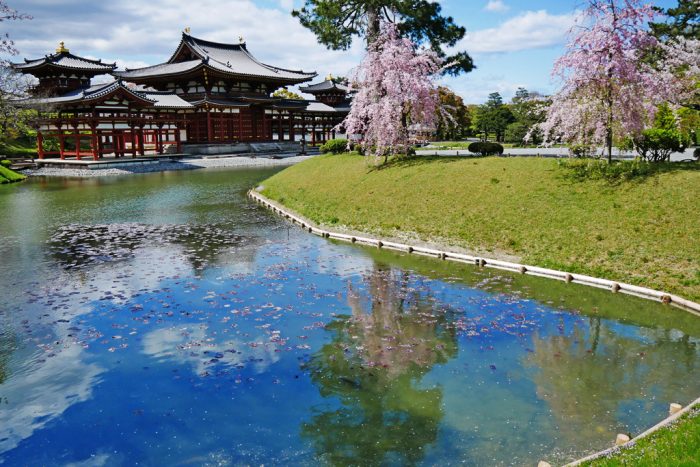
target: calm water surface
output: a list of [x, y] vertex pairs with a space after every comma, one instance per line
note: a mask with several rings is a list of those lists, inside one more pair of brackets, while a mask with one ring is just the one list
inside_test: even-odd
[[302, 232], [245, 199], [245, 191], [275, 170], [209, 170], [142, 175], [100, 180], [36, 180], [0, 189], [0, 462], [5, 465], [235, 465], [246, 464], [353, 465], [535, 465], [539, 459], [562, 462], [608, 446], [619, 432], [636, 433], [665, 417], [669, 402], [687, 403], [700, 393], [700, 320], [672, 308], [588, 288], [331, 242]]

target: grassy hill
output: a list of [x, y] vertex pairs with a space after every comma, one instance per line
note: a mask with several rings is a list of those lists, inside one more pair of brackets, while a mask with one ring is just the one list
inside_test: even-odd
[[687, 164], [646, 177], [613, 185], [603, 180], [572, 180], [555, 160], [534, 158], [416, 158], [391, 164], [379, 170], [368, 167], [364, 158], [354, 155], [316, 157], [282, 171], [264, 182], [263, 193], [316, 222], [339, 229], [357, 230], [393, 237], [417, 237], [423, 240], [461, 247], [484, 254], [515, 258], [525, 263], [593, 275], [663, 290], [700, 301], [700, 164]]

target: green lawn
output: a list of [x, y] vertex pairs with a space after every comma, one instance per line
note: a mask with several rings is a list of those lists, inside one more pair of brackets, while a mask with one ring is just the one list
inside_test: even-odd
[[610, 458], [605, 458], [583, 464], [587, 466], [603, 467], [624, 466], [654, 467], [661, 466], [667, 467], [696, 466], [700, 465], [700, 409], [696, 409], [687, 414], [671, 427], [661, 430], [639, 441], [632, 447], [621, 451]]
[[15, 182], [21, 181], [26, 179], [26, 176], [13, 171], [5, 167], [0, 166], [0, 184]]
[[623, 281], [663, 290], [697, 301], [700, 297], [700, 164], [690, 164], [643, 179], [612, 185], [604, 181], [572, 181], [554, 160], [533, 158], [417, 158], [393, 164], [380, 170], [368, 168], [364, 158], [353, 155], [317, 157], [286, 169], [264, 182], [264, 194], [321, 224], [395, 237], [411, 234], [423, 240], [463, 247], [484, 254], [514, 257], [525, 263]]

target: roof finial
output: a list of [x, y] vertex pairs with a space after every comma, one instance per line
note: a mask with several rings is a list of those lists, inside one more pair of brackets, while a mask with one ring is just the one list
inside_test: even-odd
[[190, 35], [191, 29], [189, 26], [187, 27], [185, 27], [184, 32], [185, 34]]
[[239, 36], [239, 43], [241, 44], [245, 44], [245, 40], [243, 36], [241, 36], [243, 35]]
[[68, 53], [69, 51], [69, 49], [65, 47], [64, 42], [60, 40], [58, 48], [56, 49], [56, 53]]
[[333, 75], [331, 74], [333, 73], [329, 73], [327, 77], [326, 78], [327, 81], [333, 81], [334, 79]]

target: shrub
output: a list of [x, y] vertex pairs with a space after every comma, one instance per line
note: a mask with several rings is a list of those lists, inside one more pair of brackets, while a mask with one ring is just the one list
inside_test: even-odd
[[340, 154], [348, 151], [348, 139], [331, 139], [324, 144], [320, 146], [320, 152], [323, 153]]
[[574, 144], [569, 146], [569, 153], [571, 157], [584, 158], [590, 158], [593, 154], [593, 150], [591, 146], [584, 144]]
[[479, 154], [483, 156], [494, 155], [502, 155], [504, 151], [503, 146], [497, 143], [487, 142], [473, 142], [468, 147], [468, 151], [472, 153]]
[[638, 159], [623, 161], [616, 161], [612, 163], [601, 160], [588, 159], [584, 160], [558, 160], [559, 166], [569, 170], [571, 178], [578, 180], [592, 179], [593, 180], [606, 180], [610, 182], [620, 182], [650, 175], [656, 172], [654, 165], [646, 161]]
[[4, 160], [0, 160], [0, 166], [2, 166], [6, 168], [9, 168], [12, 164], [13, 163], [9, 160], [5, 159]]
[[685, 150], [683, 138], [682, 134], [676, 130], [668, 129], [652, 128], [643, 131], [640, 136], [634, 138], [634, 146], [640, 156], [644, 159], [653, 162], [660, 162], [666, 160], [672, 152], [681, 152]]

